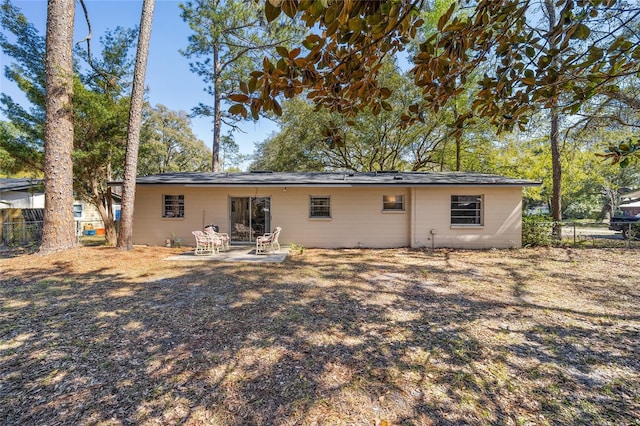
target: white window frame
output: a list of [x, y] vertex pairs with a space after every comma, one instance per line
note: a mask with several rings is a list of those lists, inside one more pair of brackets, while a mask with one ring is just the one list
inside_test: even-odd
[[[180, 194], [162, 194], [162, 219], [184, 219], [185, 213], [185, 204], [184, 195]], [[174, 215], [168, 213], [172, 211], [178, 212]]]
[[382, 207], [383, 212], [405, 212], [405, 196], [400, 194], [394, 195], [383, 195], [382, 199], [383, 209]]
[[[331, 197], [328, 195], [309, 195], [309, 219], [331, 219]], [[314, 201], [326, 201], [326, 214], [318, 214], [318, 209], [323, 209], [325, 206], [321, 204], [314, 203]]]
[[[480, 227], [484, 225], [484, 196], [480, 194], [474, 195], [463, 195], [453, 194], [450, 198], [450, 222], [452, 227]], [[476, 205], [472, 208], [464, 206], [469, 206], [472, 204]], [[462, 214], [467, 212], [472, 212], [475, 214]]]
[[[74, 219], [82, 219], [84, 214], [84, 208], [83, 204], [79, 203], [74, 203], [73, 206]], [[76, 207], [79, 207], [79, 215], [77, 215], [78, 211], [77, 212]]]

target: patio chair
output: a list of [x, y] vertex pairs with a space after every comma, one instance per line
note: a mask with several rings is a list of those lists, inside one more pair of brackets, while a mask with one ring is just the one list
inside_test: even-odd
[[214, 238], [205, 234], [204, 232], [200, 231], [193, 231], [192, 233], [196, 240], [196, 248], [194, 253], [196, 256], [201, 255], [216, 254], [216, 250], [219, 250], [220, 243], [216, 244]]
[[270, 233], [266, 233], [263, 235], [256, 238], [256, 254], [265, 254], [280, 250], [280, 246], [278, 241], [279, 235], [281, 231], [282, 227], [277, 227], [274, 231]]
[[234, 226], [235, 234], [237, 234], [239, 238], [243, 239], [244, 240], [250, 240], [253, 236], [255, 232], [252, 228], [245, 225], [241, 223], [235, 223]]
[[204, 233], [209, 236], [213, 239], [219, 241], [219, 250], [228, 251], [230, 247], [230, 238], [227, 233], [223, 233], [217, 232], [213, 226], [208, 226], [204, 228]]

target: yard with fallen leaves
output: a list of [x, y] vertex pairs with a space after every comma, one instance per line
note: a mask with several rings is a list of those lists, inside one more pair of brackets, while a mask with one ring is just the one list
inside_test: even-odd
[[139, 247], [129, 253], [106, 247], [83, 247], [45, 257], [26, 254], [0, 260], [0, 417], [2, 424], [183, 425], [577, 425], [640, 425], [640, 251], [615, 249], [569, 249], [555, 248], [481, 251], [361, 250], [309, 250], [291, 253], [283, 263], [180, 262], [163, 260], [178, 249]]

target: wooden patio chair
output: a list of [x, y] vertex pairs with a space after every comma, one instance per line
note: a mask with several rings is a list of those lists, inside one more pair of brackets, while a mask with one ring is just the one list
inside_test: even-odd
[[256, 254], [265, 254], [280, 250], [280, 245], [278, 241], [279, 235], [281, 231], [282, 227], [277, 227], [274, 231], [270, 233], [266, 233], [263, 235], [256, 238]]
[[204, 234], [211, 237], [215, 241], [219, 242], [219, 250], [228, 251], [230, 248], [230, 239], [229, 234], [225, 233], [216, 232], [212, 226], [207, 226], [204, 230]]

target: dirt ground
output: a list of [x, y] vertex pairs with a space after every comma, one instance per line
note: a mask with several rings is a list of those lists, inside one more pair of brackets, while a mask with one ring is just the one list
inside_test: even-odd
[[0, 419], [2, 424], [184, 425], [595, 425], [640, 425], [640, 250], [538, 248], [534, 249], [477, 251], [365, 250], [294, 250], [283, 263], [180, 262], [163, 260], [186, 249], [139, 247], [129, 253], [106, 247], [84, 247], [45, 257], [28, 255], [0, 259]]

